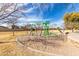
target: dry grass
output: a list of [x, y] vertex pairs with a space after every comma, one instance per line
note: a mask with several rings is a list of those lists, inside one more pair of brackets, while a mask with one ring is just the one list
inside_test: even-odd
[[[23, 31], [21, 32], [17, 31], [19, 32], [15, 32], [15, 36], [12, 36], [12, 32], [0, 32], [0, 42], [6, 42], [4, 43], [0, 43], [0, 55], [6, 55], [4, 56], [11, 55], [16, 55], [16, 43], [15, 43], [11, 41], [15, 41], [17, 36], [23, 35], [27, 34]], [[7, 43], [7, 42], [11, 42], [12, 43]]]
[[[0, 42], [6, 42], [4, 43], [0, 43], [0, 56], [23, 56], [36, 55], [40, 56], [41, 55], [45, 55], [47, 54], [36, 53], [38, 52], [29, 51], [29, 50], [25, 48], [25, 52], [24, 49], [19, 48], [17, 47], [17, 43], [12, 41], [16, 41], [16, 37], [18, 36], [22, 36], [27, 35], [27, 32], [25, 31], [17, 31], [16, 33], [15, 31], [15, 36], [12, 36], [12, 32], [0, 32]], [[10, 43], [7, 43], [8, 42]]]
[[15, 41], [15, 38], [18, 36], [26, 35], [26, 31], [17, 31], [16, 33], [15, 31], [15, 36], [13, 36], [12, 32], [0, 32], [0, 42], [6, 41], [4, 42], [9, 41]]

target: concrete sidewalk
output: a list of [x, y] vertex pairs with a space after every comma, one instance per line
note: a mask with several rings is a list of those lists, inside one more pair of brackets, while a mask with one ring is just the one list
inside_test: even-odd
[[75, 41], [75, 42], [79, 42], [79, 33], [69, 33], [68, 36], [68, 38]]

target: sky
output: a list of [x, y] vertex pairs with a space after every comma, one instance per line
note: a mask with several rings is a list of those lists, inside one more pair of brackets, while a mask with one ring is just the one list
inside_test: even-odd
[[[23, 24], [27, 22], [38, 21], [50, 21], [53, 25], [54, 23], [57, 24], [59, 26], [61, 26], [63, 23], [63, 18], [64, 14], [68, 12], [72, 12], [73, 11], [72, 6], [72, 4], [66, 3], [41, 3], [37, 4], [39, 3], [35, 4], [34, 3], [32, 4], [33, 3], [30, 3], [26, 4], [22, 7], [27, 9], [26, 10], [25, 12], [24, 10], [24, 16], [26, 16], [18, 20], [21, 22], [23, 22]], [[77, 5], [78, 8], [78, 4], [75, 4], [73, 5], [76, 7], [75, 5]]]
[[[36, 21], [34, 22], [43, 21], [50, 21], [51, 24], [58, 24], [56, 25], [59, 26], [63, 25], [63, 18], [66, 13], [69, 13], [75, 11], [73, 12], [78, 12], [79, 10], [79, 4], [74, 3], [76, 4], [68, 3], [26, 3], [26, 5], [25, 3], [22, 7], [26, 10], [24, 11], [23, 12], [24, 17], [22, 17], [17, 21], [19, 21], [18, 25], [23, 25], [29, 22], [31, 22]], [[19, 4], [17, 5], [21, 6], [21, 4]], [[73, 4], [74, 8], [72, 8], [72, 6]], [[49, 25], [51, 26], [53, 25]]]

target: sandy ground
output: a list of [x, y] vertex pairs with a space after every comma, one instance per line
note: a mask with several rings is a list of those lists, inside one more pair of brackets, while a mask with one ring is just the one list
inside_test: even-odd
[[[51, 55], [64, 56], [79, 56], [79, 48], [78, 44], [72, 41], [69, 40], [65, 42], [60, 43], [62, 44], [60, 45], [56, 46], [58, 45], [52, 46], [54, 45], [49, 46], [51, 45], [46, 45], [46, 46], [40, 43], [30, 42], [29, 47], [33, 49], [33, 50], [36, 49], [39, 51], [37, 52], [42, 51], [46, 53], [51, 53], [50, 54]], [[54, 42], [55, 42], [55, 41], [54, 40]], [[24, 51], [25, 51], [25, 50], [24, 49]], [[49, 54], [48, 54], [48, 55], [49, 55]]]
[[[26, 48], [22, 48], [21, 46], [17, 46], [19, 45], [15, 42], [11, 42], [14, 41], [16, 41], [15, 37], [16, 38], [17, 36], [21, 36], [26, 35], [26, 31], [21, 31], [23, 32], [15, 32], [15, 36], [12, 36], [12, 32], [0, 32], [0, 42], [4, 42], [6, 43], [0, 43], [0, 55], [4, 56], [8, 56], [6, 55], [11, 56], [24, 56], [35, 55], [39, 55], [37, 56], [41, 55], [44, 56], [48, 54], [45, 54], [32, 51]], [[60, 55], [76, 55], [77, 56], [78, 55], [79, 57], [79, 44], [73, 41], [69, 40], [67, 41], [63, 43], [62, 42], [62, 46], [57, 48], [50, 47], [50, 49], [53, 51], [49, 53]], [[46, 51], [45, 51], [46, 53], [48, 52]], [[6, 42], [8, 42], [9, 40], [9, 43]], [[39, 50], [38, 48], [37, 50]], [[43, 49], [43, 51], [44, 51], [44, 50]]]

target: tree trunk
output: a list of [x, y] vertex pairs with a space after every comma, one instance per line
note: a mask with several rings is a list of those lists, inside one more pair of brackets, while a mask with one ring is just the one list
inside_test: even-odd
[[41, 33], [40, 34], [41, 37], [43, 29], [40, 29]]
[[15, 30], [14, 29], [15, 25], [13, 23], [12, 28], [13, 36], [15, 36], [15, 32], [14, 34]]
[[73, 33], [74, 31], [73, 27], [72, 29], [71, 29]]
[[13, 31], [13, 36], [15, 36], [14, 32], [14, 28]]

